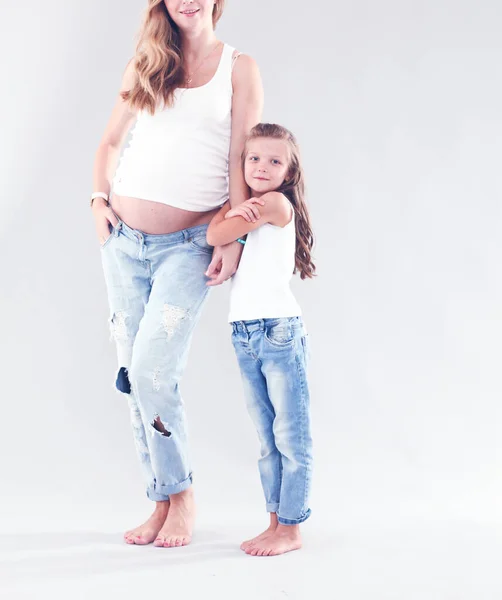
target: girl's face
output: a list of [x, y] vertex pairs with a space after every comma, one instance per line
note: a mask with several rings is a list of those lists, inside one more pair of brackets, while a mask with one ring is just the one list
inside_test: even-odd
[[165, 5], [171, 18], [182, 31], [191, 31], [203, 28], [209, 26], [213, 29], [213, 24], [212, 17], [215, 4], [215, 0], [164, 0]]
[[244, 167], [244, 175], [247, 184], [256, 195], [262, 195], [268, 192], [277, 190], [282, 184], [288, 174], [289, 166], [289, 150], [287, 144], [282, 140], [270, 138], [254, 138], [247, 143]]

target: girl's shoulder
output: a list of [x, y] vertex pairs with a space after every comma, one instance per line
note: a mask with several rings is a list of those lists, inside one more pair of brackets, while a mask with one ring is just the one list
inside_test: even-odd
[[273, 220], [273, 224], [283, 227], [290, 223], [294, 213], [293, 207], [290, 201], [283, 193], [276, 191], [272, 191], [265, 194], [261, 197], [265, 202], [265, 206], [267, 207], [267, 211]]

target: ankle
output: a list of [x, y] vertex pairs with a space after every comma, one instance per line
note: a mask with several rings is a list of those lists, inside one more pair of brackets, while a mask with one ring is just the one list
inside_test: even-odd
[[185, 503], [189, 501], [193, 500], [194, 494], [192, 486], [189, 487], [189, 488], [181, 492], [174, 494], [170, 496], [170, 501], [172, 505]]
[[157, 501], [155, 507], [154, 514], [163, 515], [167, 514], [168, 510], [169, 510], [170, 502], [168, 501]]
[[270, 513], [270, 519], [269, 530], [274, 530], [276, 529], [278, 525], [278, 521], [277, 514], [275, 513]]
[[286, 537], [293, 538], [297, 538], [301, 537], [300, 534], [300, 525], [284, 525], [279, 523], [277, 526], [276, 531], [277, 534]]

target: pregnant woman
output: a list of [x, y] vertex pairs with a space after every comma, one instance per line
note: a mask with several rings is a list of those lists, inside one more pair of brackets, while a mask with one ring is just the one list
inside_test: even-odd
[[[179, 388], [193, 332], [211, 285], [219, 285], [235, 273], [243, 246], [237, 242], [214, 248], [205, 241], [208, 224], [225, 200], [235, 207], [249, 198], [240, 163], [247, 133], [261, 120], [263, 97], [260, 75], [254, 60], [217, 39], [214, 29], [223, 12], [224, 0], [149, 0], [135, 55], [126, 68], [120, 93], [96, 154], [91, 203], [100, 244], [111, 313], [110, 324], [118, 355], [116, 388], [128, 398], [136, 447], [147, 484], [147, 495], [156, 508], [144, 524], [125, 533], [125, 542], [169, 547], [187, 545], [191, 540], [195, 509], [183, 403]], [[134, 123], [131, 140], [117, 168], [118, 157], [126, 136]]]

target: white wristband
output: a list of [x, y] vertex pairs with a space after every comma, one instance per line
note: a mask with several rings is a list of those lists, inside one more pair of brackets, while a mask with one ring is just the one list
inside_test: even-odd
[[96, 192], [91, 195], [91, 200], [93, 200], [97, 198], [102, 198], [107, 201], [108, 201], [108, 194], [107, 194], [103, 192]]
[[93, 203], [96, 198], [100, 198], [104, 199], [107, 204], [109, 203], [109, 197], [106, 193], [102, 192], [96, 192], [91, 195], [90, 205], [92, 208]]

